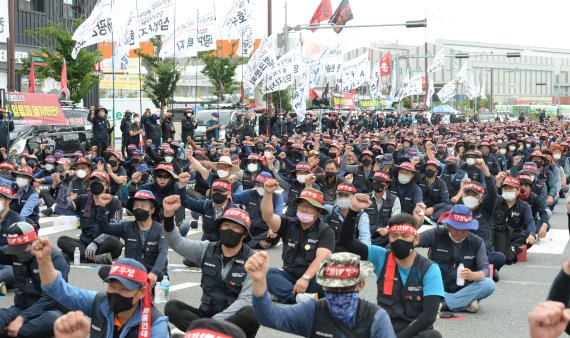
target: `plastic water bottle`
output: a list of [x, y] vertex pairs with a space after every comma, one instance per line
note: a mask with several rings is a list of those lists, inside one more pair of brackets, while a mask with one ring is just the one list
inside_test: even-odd
[[460, 277], [460, 273], [463, 268], [464, 270], [464, 265], [465, 264], [461, 263], [458, 265], [457, 272], [457, 277], [456, 284], [459, 286], [464, 286], [465, 282], [464, 278]]
[[161, 299], [163, 302], [167, 302], [169, 299], [169, 281], [168, 276], [164, 275], [163, 278], [163, 279], [160, 284], [161, 284]]
[[154, 288], [154, 299], [156, 304], [161, 303], [162, 303], [162, 289], [161, 282], [159, 281], [157, 281]]
[[74, 262], [73, 264], [77, 266], [78, 265], [80, 265], [80, 251], [79, 247], [76, 247], [74, 251]]
[[202, 216], [199, 216], [198, 221], [197, 219], [198, 228], [201, 229], [203, 224], [203, 221]]

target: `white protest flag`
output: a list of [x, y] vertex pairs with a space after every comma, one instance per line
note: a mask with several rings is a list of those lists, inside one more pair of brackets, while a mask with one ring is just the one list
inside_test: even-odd
[[408, 72], [407, 71], [402, 82], [399, 89], [393, 99], [393, 102], [398, 102], [402, 99], [410, 95], [409, 92], [410, 81], [410, 77]]
[[176, 27], [173, 33], [163, 37], [161, 49], [159, 55], [160, 58], [185, 57], [192, 57], [197, 56], [197, 34], [196, 24], [198, 16], [198, 11], [191, 11], [187, 12], [182, 10], [177, 12], [176, 19]]
[[9, 28], [8, 4], [8, 0], [0, 0], [0, 42], [6, 42], [9, 37], [9, 31], [8, 26]]
[[426, 107], [430, 107], [431, 105], [432, 97], [435, 91], [433, 81], [433, 79], [431, 75], [429, 77], [428, 84], [428, 88], [426, 100]]
[[486, 99], [486, 92], [485, 94], [486, 86], [485, 79], [483, 79], [480, 89], [480, 95], [481, 99]]
[[398, 91], [397, 90], [397, 78], [395, 72], [393, 72], [391, 76], [392, 77], [392, 81], [390, 91], [390, 99], [394, 102], [396, 103], [399, 102], [399, 101], [400, 100], [396, 101]]
[[455, 96], [456, 92], [456, 80], [452, 80], [446, 84], [437, 94], [441, 102], [444, 103], [449, 101]]
[[[125, 73], [127, 70], [129, 58], [129, 51], [139, 47], [138, 30], [137, 31], [138, 24], [136, 10], [136, 8], [129, 7], [119, 9], [114, 7], [113, 25], [114, 27], [114, 46], [113, 50], [114, 56], [115, 68], [119, 69]], [[122, 2], [119, 6], [123, 5], [127, 2]], [[126, 12], [130, 13], [127, 15], [123, 14]]]
[[413, 95], [421, 95], [424, 93], [423, 90], [423, 75], [425, 75], [421, 73], [417, 73], [409, 80], [408, 85], [407, 94], [408, 96]]
[[273, 70], [266, 73], [261, 82], [261, 89], [263, 94], [285, 89], [291, 85], [294, 80], [295, 66], [301, 64], [302, 62], [300, 54], [300, 44], [298, 48], [290, 51], [277, 60], [276, 66]]
[[239, 45], [237, 51], [237, 56], [249, 56], [254, 47], [253, 30], [252, 26], [254, 22], [252, 18], [253, 8], [253, 0], [233, 0], [232, 5], [220, 24], [220, 31], [225, 33], [225, 38], [230, 39], [232, 38], [239, 39]]
[[336, 79], [336, 83], [342, 92], [347, 92], [360, 86], [365, 82], [369, 80], [370, 68], [369, 53], [364, 53], [364, 54], [343, 64], [341, 70]]
[[302, 121], [304, 119], [306, 111], [306, 104], [309, 97], [309, 89], [310, 91], [309, 82], [309, 73], [308, 68], [303, 74], [301, 80], [298, 84], [292, 98], [292, 109], [297, 113], [298, 117], [298, 121]]
[[342, 67], [343, 61], [343, 54], [342, 49], [339, 45], [335, 47], [330, 47], [326, 49], [323, 53], [321, 57], [321, 64], [322, 66], [320, 75], [325, 76], [336, 76], [340, 71]]
[[456, 79], [458, 83], [462, 83], [468, 79], [467, 66], [467, 62], [465, 62], [458, 73]]
[[255, 88], [263, 78], [264, 75], [275, 67], [276, 61], [275, 40], [274, 35], [272, 35], [263, 39], [260, 47], [256, 51], [247, 64], [244, 77], [247, 85], [251, 88]]
[[441, 48], [436, 54], [428, 70], [429, 74], [439, 70], [440, 69], [444, 66], [445, 56], [445, 49]]
[[378, 58], [374, 64], [374, 65], [371, 72], [369, 84], [371, 99], [373, 99], [377, 98], [379, 93], [381, 93], [382, 88], [382, 84], [380, 72], [380, 63], [381, 57], [379, 54]]
[[474, 83], [470, 81], [467, 80], [463, 82], [463, 84], [465, 87], [467, 97], [471, 100], [479, 96], [480, 91], [478, 86]]
[[89, 17], [77, 28], [72, 37], [72, 38], [76, 43], [72, 51], [71, 55], [73, 59], [76, 59], [77, 55], [82, 48], [106, 41], [112, 41], [112, 19], [113, 15], [112, 4], [112, 0], [98, 0]]
[[[139, 0], [138, 23], [138, 35], [140, 41], [148, 41], [152, 38], [158, 35], [168, 35], [174, 32], [174, 19], [176, 8], [176, 0], [149, 0], [143, 1]], [[146, 2], [146, 5], [141, 5], [141, 2]]]

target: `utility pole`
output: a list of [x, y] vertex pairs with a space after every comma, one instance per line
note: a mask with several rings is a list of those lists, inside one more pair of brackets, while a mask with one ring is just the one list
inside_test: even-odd
[[490, 79], [490, 86], [491, 84], [490, 93], [490, 98], [489, 111], [492, 112], [493, 108], [493, 68], [491, 68], [490, 71], [491, 72]]
[[8, 91], [16, 91], [16, 84], [15, 53], [15, 43], [14, 20], [14, 11], [15, 7], [14, 4], [14, 0], [10, 0], [8, 1], [9, 33], [9, 37], [7, 41], [7, 54], [8, 70]]
[[428, 45], [427, 41], [425, 41], [424, 47], [424, 51], [425, 57], [424, 57], [425, 77], [425, 94], [423, 104], [424, 110], [427, 110], [428, 108], [426, 104], [429, 93], [428, 74], [428, 57], [427, 59], [428, 51]]

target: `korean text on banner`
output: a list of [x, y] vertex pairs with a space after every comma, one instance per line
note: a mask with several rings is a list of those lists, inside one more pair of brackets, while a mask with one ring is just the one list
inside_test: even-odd
[[449, 101], [455, 96], [456, 92], [456, 84], [455, 80], [453, 80], [449, 82], [437, 93], [437, 95], [442, 103], [448, 102]]
[[341, 94], [333, 97], [333, 103], [334, 107], [342, 109], [352, 109], [350, 110], [356, 109], [355, 99], [355, 95], [351, 93], [343, 93]]
[[14, 117], [14, 123], [17, 125], [67, 125], [68, 121], [65, 117], [58, 100], [57, 95], [51, 94], [22, 93], [18, 92], [10, 92], [6, 94], [8, 106]]
[[82, 48], [101, 42], [112, 41], [112, 16], [113, 18], [112, 4], [112, 0], [98, 0], [93, 10], [88, 18], [77, 28], [72, 37], [76, 42], [71, 54], [72, 58], [76, 59], [77, 55]]
[[8, 0], [0, 0], [0, 42], [6, 42], [9, 37], [9, 32], [8, 28], [9, 26], [8, 5]]

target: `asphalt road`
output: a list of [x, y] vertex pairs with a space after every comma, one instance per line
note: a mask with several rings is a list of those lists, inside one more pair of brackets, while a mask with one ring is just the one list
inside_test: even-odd
[[[496, 286], [496, 291], [491, 297], [481, 302], [480, 311], [476, 314], [459, 314], [465, 317], [458, 320], [437, 319], [435, 327], [446, 337], [528, 337], [527, 315], [537, 303], [545, 300], [552, 281], [569, 253], [567, 245], [562, 254], [528, 253], [528, 262], [504, 267], [500, 273], [500, 281]], [[198, 306], [201, 295], [200, 282], [201, 273], [189, 271], [183, 267], [181, 257], [173, 252], [169, 253], [171, 284], [170, 297]], [[96, 267], [87, 265], [80, 267], [71, 267], [70, 281], [73, 285], [92, 290], [101, 291], [105, 289], [105, 285], [98, 277]], [[562, 200], [556, 208], [551, 222], [553, 229], [567, 230], [567, 217]], [[374, 278], [370, 277], [362, 294], [363, 298], [375, 302], [377, 292]], [[268, 251], [272, 267], [281, 267], [281, 245]], [[259, 329], [258, 337], [290, 337], [294, 336], [263, 327]], [[59, 235], [79, 236], [79, 229], [47, 235], [54, 245]], [[7, 307], [14, 303], [12, 293], [0, 299], [0, 307]], [[42, 228], [48, 228], [53, 222], [49, 220], [42, 220]], [[201, 235], [198, 231], [187, 236], [193, 239], [199, 239]], [[159, 308], [163, 308], [164, 304], [158, 304]]]

